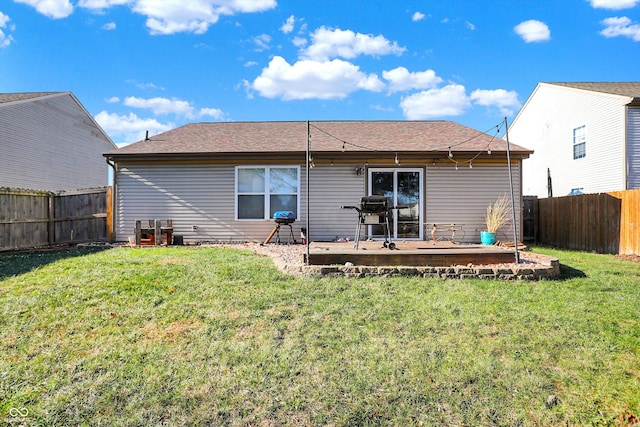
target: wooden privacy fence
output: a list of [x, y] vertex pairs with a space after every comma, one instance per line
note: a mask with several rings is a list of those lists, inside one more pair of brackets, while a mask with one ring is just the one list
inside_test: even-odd
[[0, 250], [20, 249], [61, 244], [108, 240], [110, 236], [108, 232], [111, 214], [111, 188], [104, 188], [57, 193], [27, 190], [0, 188]]
[[596, 194], [589, 194], [554, 198], [538, 199], [536, 208], [537, 234], [537, 240], [540, 244], [561, 248], [611, 254], [640, 255], [640, 189]]

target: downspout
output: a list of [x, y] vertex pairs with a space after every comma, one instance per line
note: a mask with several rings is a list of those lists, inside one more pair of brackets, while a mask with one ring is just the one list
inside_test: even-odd
[[117, 170], [115, 162], [111, 162], [109, 158], [105, 158], [106, 163], [112, 168], [113, 172], [113, 183], [112, 187], [111, 208], [112, 217], [111, 220], [111, 241], [115, 241], [116, 237], [115, 231], [116, 217], [116, 211], [115, 206], [116, 196]]
[[311, 138], [310, 133], [310, 123], [311, 122], [307, 121], [307, 130], [306, 163], [306, 234], [306, 265], [309, 266], [310, 262], [310, 195], [310, 142]]

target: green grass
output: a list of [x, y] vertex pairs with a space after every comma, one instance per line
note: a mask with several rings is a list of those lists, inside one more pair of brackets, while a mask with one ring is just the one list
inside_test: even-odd
[[467, 280], [429, 280], [416, 278], [324, 279], [292, 277], [280, 273], [269, 259], [247, 250], [178, 247], [137, 249], [120, 248], [96, 252], [67, 251], [0, 256], [0, 424], [57, 426], [256, 425], [544, 425], [629, 425], [640, 416], [640, 265], [603, 255], [536, 249], [561, 258], [563, 280], [527, 282]]

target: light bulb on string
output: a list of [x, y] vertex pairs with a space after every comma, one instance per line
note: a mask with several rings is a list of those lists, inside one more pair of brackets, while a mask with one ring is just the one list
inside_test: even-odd
[[395, 154], [395, 158], [394, 160], [395, 164], [399, 164], [399, 161], [397, 153]]
[[449, 158], [453, 158], [453, 154], [451, 150], [451, 147], [449, 147], [448, 156]]

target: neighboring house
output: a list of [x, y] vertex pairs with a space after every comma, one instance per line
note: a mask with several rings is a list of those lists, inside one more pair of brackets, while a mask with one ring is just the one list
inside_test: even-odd
[[542, 197], [615, 191], [640, 188], [640, 82], [604, 83], [539, 83], [509, 128], [509, 136], [520, 144], [534, 150], [534, 154], [523, 163], [523, 194]]
[[70, 190], [108, 186], [108, 167], [102, 155], [105, 151], [115, 149], [115, 145], [71, 92], [39, 92], [37, 93], [0, 93], [0, 187], [20, 188], [53, 191]]
[[[274, 226], [271, 215], [279, 209], [296, 213], [295, 236], [300, 241], [300, 228], [309, 228], [308, 239], [315, 241], [330, 241], [340, 237], [354, 238], [358, 215], [356, 210], [339, 208], [344, 205], [358, 205], [364, 195], [383, 195], [389, 197], [392, 205], [404, 207], [393, 211], [392, 239], [430, 239], [431, 223], [463, 223], [463, 232], [456, 235], [468, 242], [478, 242], [487, 205], [510, 190], [505, 141], [449, 121], [301, 121], [297, 122], [238, 122], [190, 124], [104, 154], [114, 165], [115, 240], [123, 241], [132, 236], [136, 220], [172, 219], [175, 232], [186, 240], [213, 241], [264, 241]], [[521, 188], [521, 163], [532, 151], [513, 145], [511, 151], [516, 212], [520, 212]], [[366, 226], [367, 236], [381, 237], [382, 226]], [[512, 228], [506, 227], [498, 238], [513, 240]]]

